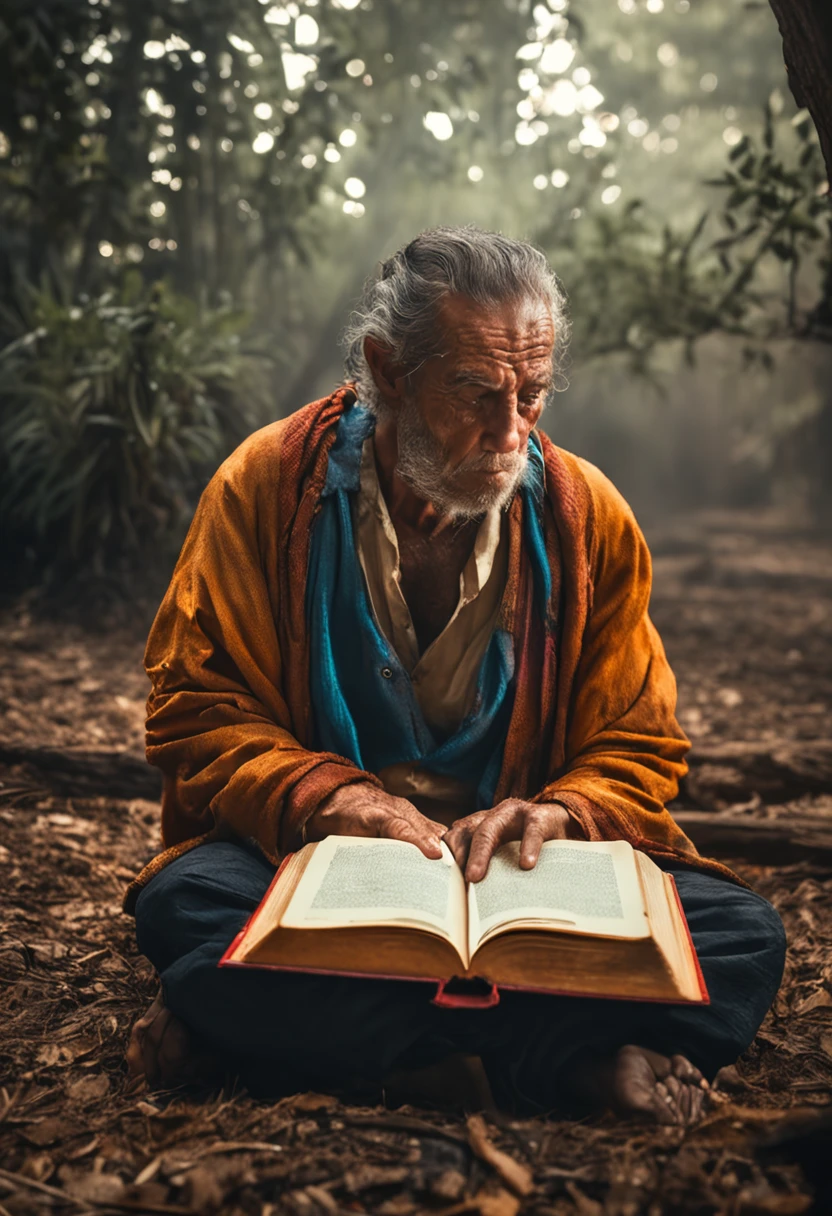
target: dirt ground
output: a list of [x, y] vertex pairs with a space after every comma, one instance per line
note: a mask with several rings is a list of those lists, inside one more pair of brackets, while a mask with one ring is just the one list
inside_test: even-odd
[[[154, 800], [66, 797], [37, 766], [0, 765], [0, 1003], [0, 1216], [40, 1212], [323, 1214], [342, 1212], [403, 1216], [418, 1212], [515, 1216], [516, 1212], [585, 1216], [660, 1216], [664, 1213], [789, 1216], [832, 1210], [830, 1092], [832, 1072], [832, 870], [805, 863], [761, 867], [737, 860], [734, 867], [779, 908], [791, 943], [784, 985], [750, 1052], [723, 1075], [704, 1123], [689, 1131], [617, 1124], [609, 1116], [585, 1122], [491, 1119], [487, 1124], [424, 1108], [350, 1105], [320, 1094], [295, 1094], [275, 1103], [256, 1102], [240, 1092], [154, 1094], [129, 1090], [122, 1060], [130, 1027], [156, 991], [151, 967], [135, 952], [131, 921], [119, 910], [124, 884], [159, 847], [159, 812]], [[680, 719], [696, 745], [728, 740], [770, 743], [828, 738], [832, 690], [832, 539], [801, 531], [774, 515], [704, 516], [652, 530], [656, 577], [653, 612], [680, 682]], [[140, 663], [148, 607], [80, 620], [78, 612], [44, 615], [32, 600], [17, 600], [0, 615], [0, 741], [7, 746], [141, 750], [145, 679]], [[798, 813], [832, 825], [832, 783], [815, 782], [786, 803], [746, 794], [737, 813], [768, 818]]]

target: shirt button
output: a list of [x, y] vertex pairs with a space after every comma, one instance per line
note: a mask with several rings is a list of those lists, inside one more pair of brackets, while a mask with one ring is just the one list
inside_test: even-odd
[[383, 678], [388, 679], [392, 678], [393, 672], [390, 667], [385, 666], [381, 670], [381, 674]]

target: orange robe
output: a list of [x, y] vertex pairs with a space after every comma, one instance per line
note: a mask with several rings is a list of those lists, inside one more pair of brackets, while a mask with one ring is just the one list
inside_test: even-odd
[[[351, 388], [344, 388], [251, 435], [222, 465], [203, 494], [149, 638], [144, 662], [152, 683], [147, 720], [147, 758], [163, 773], [162, 832], [165, 849], [129, 887], [124, 907], [131, 909], [142, 886], [172, 858], [205, 840], [252, 837], [273, 862], [298, 846], [302, 825], [323, 798], [344, 783], [379, 780], [342, 757], [310, 750], [309, 640], [304, 609], [310, 537], [326, 475], [328, 453]], [[514, 701], [496, 796], [561, 802], [579, 819], [588, 839], [625, 839], [661, 863], [687, 866], [737, 880], [726, 867], [701, 857], [666, 809], [686, 771], [687, 741], [675, 718], [676, 686], [659, 637], [648, 615], [651, 580], [650, 554], [631, 510], [609, 481], [593, 465], [558, 448], [541, 433], [546, 473], [544, 536], [554, 583], [545, 618], [535, 602], [531, 565], [523, 549], [520, 495], [510, 507], [509, 573], [498, 625], [522, 640], [518, 648]]]

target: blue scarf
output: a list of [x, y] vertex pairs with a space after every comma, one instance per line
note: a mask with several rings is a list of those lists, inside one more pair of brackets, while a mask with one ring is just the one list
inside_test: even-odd
[[[514, 639], [507, 630], [495, 628], [481, 662], [473, 706], [454, 734], [442, 741], [436, 738], [424, 719], [408, 672], [379, 628], [372, 611], [354, 536], [350, 495], [359, 492], [362, 445], [375, 429], [375, 417], [358, 403], [343, 413], [330, 454], [320, 510], [311, 539], [306, 595], [306, 611], [310, 641], [310, 676], [315, 748], [343, 756], [365, 771], [376, 773], [387, 766], [406, 761], [475, 786], [478, 810], [492, 806], [512, 707], [515, 660]], [[538, 445], [530, 437], [527, 469], [519, 491], [523, 497], [524, 541], [529, 547], [534, 566], [536, 599], [544, 611], [552, 586], [542, 532], [543, 462]]]

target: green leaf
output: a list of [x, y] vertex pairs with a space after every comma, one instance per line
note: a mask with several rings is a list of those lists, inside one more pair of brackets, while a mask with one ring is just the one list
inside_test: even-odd
[[782, 241], [774, 240], [770, 245], [771, 250], [780, 261], [794, 261], [796, 258], [796, 253], [792, 246]]

